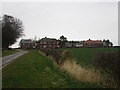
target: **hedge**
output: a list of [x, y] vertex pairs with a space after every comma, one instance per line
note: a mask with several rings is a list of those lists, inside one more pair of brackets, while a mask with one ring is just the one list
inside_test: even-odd
[[39, 50], [42, 52], [47, 56], [51, 56], [57, 63], [58, 64], [62, 64], [63, 62], [71, 57], [71, 52], [67, 50], [54, 49], [42, 48]]

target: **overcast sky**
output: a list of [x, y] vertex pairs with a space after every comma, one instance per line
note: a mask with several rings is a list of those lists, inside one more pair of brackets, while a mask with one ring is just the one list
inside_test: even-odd
[[[69, 40], [88, 40], [89, 38], [93, 40], [99, 40], [108, 39], [113, 42], [114, 45], [118, 45], [118, 3], [116, 2], [17, 2], [5, 2], [3, 3], [2, 4], [2, 15], [5, 14], [11, 15], [23, 21], [25, 37], [21, 37], [27, 39], [36, 37], [35, 36], [36, 34], [37, 38], [40, 38], [46, 37], [53, 38], [57, 38], [57, 39], [62, 35], [64, 35]], [[17, 47], [20, 40], [19, 38], [18, 42], [12, 47]]]

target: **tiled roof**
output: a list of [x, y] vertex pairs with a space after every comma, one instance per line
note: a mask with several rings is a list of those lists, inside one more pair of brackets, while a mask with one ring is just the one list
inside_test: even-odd
[[47, 37], [43, 38], [39, 41], [44, 42], [50, 42], [59, 41], [57, 39], [53, 38], [45, 38]]
[[32, 43], [34, 42], [30, 39], [23, 39], [19, 42], [22, 43]]
[[100, 40], [88, 40], [86, 41], [82, 41], [85, 43], [104, 43]]

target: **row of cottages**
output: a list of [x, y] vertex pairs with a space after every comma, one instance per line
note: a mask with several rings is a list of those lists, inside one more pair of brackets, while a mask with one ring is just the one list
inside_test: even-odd
[[66, 43], [66, 47], [69, 48], [76, 47], [74, 48], [87, 47], [112, 47], [112, 42], [107, 43], [107, 42], [100, 40], [89, 40], [91, 39], [84, 41], [69, 41]]
[[40, 39], [37, 44], [37, 48], [59, 48], [60, 47], [59, 42], [60, 41], [54, 38], [49, 38], [45, 37], [45, 38]]
[[103, 47], [103, 41], [99, 40], [92, 40], [88, 39], [90, 40], [83, 41], [83, 47]]

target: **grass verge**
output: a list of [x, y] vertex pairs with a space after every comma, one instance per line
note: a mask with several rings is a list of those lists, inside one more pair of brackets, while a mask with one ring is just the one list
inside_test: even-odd
[[20, 51], [16, 50], [17, 49], [11, 49], [13, 50], [8, 50], [2, 51], [2, 57], [9, 55], [14, 54]]

